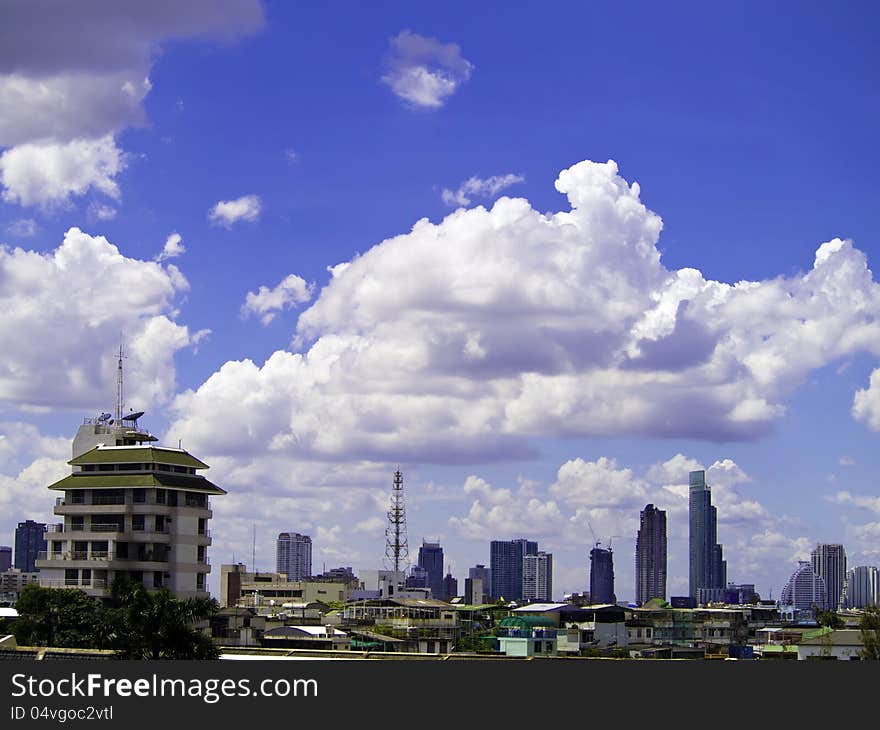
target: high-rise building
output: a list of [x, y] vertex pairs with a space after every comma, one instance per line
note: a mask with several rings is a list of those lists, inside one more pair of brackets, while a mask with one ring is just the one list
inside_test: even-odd
[[815, 573], [810, 563], [806, 561], [800, 561], [798, 568], [792, 575], [782, 591], [780, 599], [780, 605], [792, 606], [799, 610], [809, 610], [815, 607], [823, 611], [826, 607], [826, 585], [824, 579]]
[[488, 598], [492, 586], [491, 579], [491, 569], [482, 564], [478, 564], [468, 569], [468, 577], [471, 579], [477, 579], [481, 580], [482, 584], [480, 588], [481, 594]]
[[7, 571], [12, 567], [13, 548], [9, 546], [0, 546], [0, 573]]
[[430, 588], [430, 577], [427, 570], [417, 565], [413, 565], [409, 570], [409, 574], [406, 578], [405, 583], [405, 588]]
[[847, 595], [846, 606], [852, 608], [862, 608], [880, 605], [880, 572], [876, 566], [858, 566], [849, 571], [847, 582]]
[[491, 591], [493, 598], [503, 598], [507, 601], [521, 601], [523, 594], [523, 556], [538, 554], [537, 543], [523, 539], [516, 539], [509, 541], [491, 541], [490, 546]]
[[635, 560], [636, 578], [636, 604], [642, 605], [653, 598], [666, 599], [667, 548], [666, 511], [657, 509], [653, 504], [648, 504], [640, 514], [640, 527], [637, 535]]
[[276, 544], [276, 572], [285, 574], [290, 581], [305, 580], [311, 577], [312, 565], [312, 541], [310, 536], [297, 533], [282, 532], [278, 536]]
[[829, 610], [837, 610], [842, 598], [845, 602], [843, 591], [847, 568], [846, 552], [843, 545], [837, 544], [818, 543], [811, 553], [811, 562], [813, 572], [822, 577], [825, 583], [825, 608]]
[[611, 604], [616, 603], [614, 587], [613, 553], [611, 548], [603, 548], [597, 543], [590, 552], [590, 604]]
[[108, 596], [114, 578], [123, 576], [150, 589], [168, 587], [177, 597], [208, 597], [206, 578], [211, 569], [206, 552], [212, 541], [208, 527], [211, 511], [208, 498], [226, 492], [197, 473], [208, 466], [183, 449], [155, 446], [156, 438], [137, 424], [142, 412], [119, 416], [121, 405], [121, 352], [117, 417], [108, 414], [86, 419], [73, 440], [71, 474], [48, 487], [61, 493], [53, 512], [64, 520], [47, 531], [48, 551], [37, 560], [41, 585], [52, 587], [77, 587], [93, 596]]
[[443, 579], [442, 593], [441, 600], [449, 600], [458, 596], [458, 581], [449, 571]]
[[38, 558], [39, 553], [45, 552], [47, 548], [45, 537], [47, 524], [29, 520], [19, 523], [15, 532], [15, 546], [14, 567], [23, 572], [31, 573], [36, 570], [35, 563]]
[[485, 591], [483, 580], [482, 578], [474, 578], [470, 577], [465, 580], [465, 591], [464, 602], [468, 605], [481, 605], [486, 603], [488, 595]]
[[552, 598], [552, 553], [538, 552], [534, 554], [523, 555], [523, 600], [527, 602], [550, 602]]
[[444, 554], [442, 546], [438, 543], [433, 543], [422, 540], [423, 542], [419, 549], [417, 565], [428, 573], [428, 586], [431, 590], [434, 598], [443, 599], [445, 593], [443, 584], [444, 578], [443, 567], [444, 569]]
[[698, 597], [700, 589], [723, 590], [726, 586], [727, 578], [722, 546], [717, 543], [717, 510], [711, 503], [711, 490], [707, 484], [704, 470], [689, 472], [689, 595], [694, 598]]

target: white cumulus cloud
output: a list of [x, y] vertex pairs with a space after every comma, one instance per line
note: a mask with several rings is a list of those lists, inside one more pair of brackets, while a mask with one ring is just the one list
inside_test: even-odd
[[0, 156], [0, 183], [4, 187], [3, 196], [4, 201], [28, 205], [64, 204], [72, 196], [82, 195], [91, 187], [114, 199], [118, 199], [120, 194], [115, 178], [125, 167], [125, 158], [112, 136], [108, 135], [97, 139], [78, 139], [65, 143], [26, 143], [7, 150]]
[[172, 232], [167, 238], [162, 250], [155, 260], [159, 262], [178, 257], [184, 254], [186, 249], [182, 242], [182, 236], [176, 232]]
[[193, 343], [189, 328], [172, 320], [178, 295], [189, 288], [185, 277], [172, 267], [126, 257], [104, 237], [88, 235], [77, 228], [69, 229], [57, 249], [46, 253], [0, 246], [0, 308], [4, 313], [0, 326], [5, 355], [0, 366], [0, 402], [15, 406], [50, 406], [54, 408], [106, 408], [108, 385], [115, 381], [115, 361], [113, 355], [123, 334], [127, 353], [127, 400], [144, 408], [166, 401], [175, 390], [174, 352]]
[[[696, 269], [669, 270], [661, 261], [658, 245], [662, 221], [642, 203], [639, 185], [620, 178], [616, 164], [584, 161], [561, 172], [555, 186], [568, 197], [569, 207], [554, 213], [537, 212], [525, 199], [500, 198], [491, 208], [458, 209], [438, 223], [420, 219], [409, 232], [384, 240], [350, 261], [331, 267], [331, 279], [297, 321], [297, 352], [278, 350], [265, 363], [229, 362], [200, 387], [179, 396], [176, 428], [211, 450], [231, 435], [248, 449], [285, 451], [292, 456], [395, 460], [404, 448], [413, 460], [451, 462], [530, 455], [532, 438], [564, 435], [678, 437], [709, 440], [754, 439], [767, 432], [784, 411], [788, 398], [813, 370], [856, 353], [880, 354], [880, 286], [873, 279], [864, 253], [839, 238], [821, 245], [810, 271], [764, 280], [731, 284], [707, 279]], [[263, 423], [259, 439], [249, 423], [211, 427], [210, 414], [223, 402], [236, 409], [243, 391], [272, 405], [273, 418]], [[713, 466], [720, 485], [736, 477], [721, 463]]]
[[444, 188], [440, 194], [445, 204], [452, 206], [466, 206], [470, 204], [473, 197], [491, 198], [510, 186], [525, 181], [524, 175], [508, 173], [500, 176], [494, 176], [484, 179], [473, 176], [466, 180], [455, 190]]
[[281, 281], [278, 285], [271, 289], [265, 286], [260, 286], [257, 292], [248, 292], [245, 302], [242, 306], [241, 311], [242, 316], [246, 317], [251, 315], [258, 316], [263, 325], [268, 325], [279, 311], [310, 301], [314, 287], [295, 274], [290, 274]]
[[880, 368], [876, 368], [871, 374], [868, 387], [857, 391], [854, 396], [852, 414], [855, 419], [864, 423], [874, 431], [880, 431]]
[[[92, 187], [115, 198], [120, 195], [114, 178], [122, 169], [114, 135], [125, 128], [146, 123], [143, 102], [151, 89], [150, 72], [166, 41], [195, 36], [228, 39], [258, 31], [265, 21], [260, 0], [190, 0], [185, 3], [141, 3], [130, 0], [97, 0], [87, 3], [53, 4], [50, 11], [41, 1], [4, 3], [0, 33], [0, 146], [7, 148], [1, 177], [4, 199], [26, 205], [65, 202], [70, 195], [81, 195]], [[96, 158], [96, 146], [108, 153]]]
[[208, 217], [211, 222], [228, 228], [237, 222], [242, 221], [254, 222], [258, 219], [262, 208], [261, 200], [257, 195], [251, 194], [232, 200], [218, 202], [209, 212]]
[[473, 70], [473, 65], [462, 57], [459, 45], [452, 43], [443, 43], [433, 38], [421, 36], [405, 29], [390, 41], [391, 49], [385, 60], [386, 71], [382, 78], [383, 83], [389, 86], [395, 95], [412, 107], [429, 109], [442, 107], [450, 96], [469, 78]]

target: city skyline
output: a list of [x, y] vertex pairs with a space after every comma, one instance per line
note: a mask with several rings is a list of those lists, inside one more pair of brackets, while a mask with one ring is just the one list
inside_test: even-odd
[[880, 564], [880, 509], [875, 480], [880, 401], [880, 227], [874, 211], [880, 150], [875, 142], [877, 7], [728, 7], [713, 21], [685, 6], [626, 9], [563, 2], [553, 14], [499, 4], [350, 6], [342, 24], [333, 9], [254, 0], [229, 0], [220, 15], [204, 0], [159, 7], [144, 22], [128, 23], [125, 4], [88, 3], [63, 18], [29, 2], [0, 9], [0, 335], [0, 543], [11, 544], [18, 521], [53, 522], [50, 485], [69, 472], [70, 442], [82, 421], [114, 408], [116, 352], [125, 341], [125, 408], [139, 410], [161, 443], [199, 454], [228, 495], [214, 507], [212, 559], [220, 563], [245, 555], [264, 571], [275, 564], [275, 535], [292, 527], [314, 538], [314, 564], [381, 567], [390, 476], [405, 472], [409, 535], [431, 535], [460, 580], [473, 564], [489, 564], [488, 542], [525, 537], [553, 556], [555, 594], [585, 591], [592, 543], [615, 541], [617, 598], [635, 599], [635, 543], [641, 508], [650, 503], [668, 514], [668, 596], [688, 594], [688, 474], [706, 470], [730, 583], [754, 583], [762, 597], [775, 596], [817, 544], [845, 544], [850, 566]]

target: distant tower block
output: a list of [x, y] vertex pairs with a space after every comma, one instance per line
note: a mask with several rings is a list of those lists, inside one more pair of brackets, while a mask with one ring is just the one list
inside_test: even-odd
[[390, 506], [387, 516], [385, 562], [388, 569], [398, 572], [405, 569], [409, 560], [405, 509], [402, 482], [402, 475], [398, 468], [394, 476]]

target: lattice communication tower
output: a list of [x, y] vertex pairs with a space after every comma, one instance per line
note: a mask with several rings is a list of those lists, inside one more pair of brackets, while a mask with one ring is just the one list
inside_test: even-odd
[[404, 499], [401, 473], [399, 468], [394, 475], [390, 507], [387, 516], [385, 560], [387, 567], [397, 573], [405, 568], [409, 560]]

